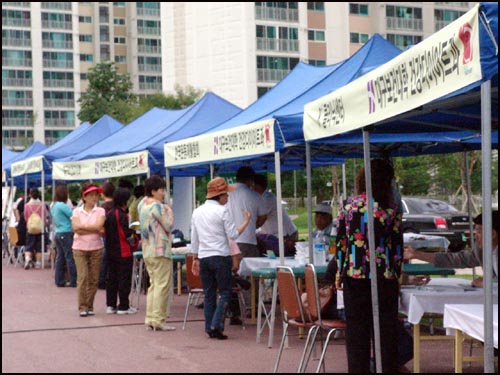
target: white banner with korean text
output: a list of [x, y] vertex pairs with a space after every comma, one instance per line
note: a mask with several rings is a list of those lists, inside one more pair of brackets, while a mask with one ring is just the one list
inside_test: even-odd
[[199, 163], [211, 162], [244, 156], [265, 154], [275, 151], [274, 132], [274, 119], [261, 121], [222, 131], [215, 132], [174, 142], [164, 144], [165, 167], [171, 167]]
[[149, 151], [143, 151], [116, 156], [67, 162], [56, 162], [52, 163], [53, 169], [52, 179], [63, 180], [75, 180], [100, 179], [133, 175], [144, 174], [148, 173], [149, 167], [148, 168]]
[[12, 163], [11, 168], [11, 176], [15, 177], [31, 173], [41, 172], [43, 168], [43, 156], [36, 156], [14, 163]]
[[342, 133], [369, 125], [408, 111], [462, 88], [482, 79], [480, 60], [478, 11], [479, 4], [464, 15], [429, 37], [385, 64], [333, 92], [304, 106], [304, 135], [306, 140], [315, 140]]

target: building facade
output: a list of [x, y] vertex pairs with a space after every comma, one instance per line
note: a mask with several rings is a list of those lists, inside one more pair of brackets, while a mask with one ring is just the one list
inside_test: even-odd
[[160, 91], [172, 93], [177, 85], [212, 91], [238, 106], [246, 107], [274, 86], [300, 61], [319, 66], [336, 63], [350, 56], [376, 32], [403, 49], [421, 41], [470, 9], [475, 3], [402, 2], [396, 3], [269, 2], [188, 3], [184, 2], [2, 2], [2, 144], [18, 151], [37, 141], [50, 145], [67, 134], [80, 123], [77, 117], [79, 106], [77, 101], [88, 85], [87, 74], [90, 67], [101, 61], [115, 61], [120, 72], [130, 74], [135, 94], [146, 95]]

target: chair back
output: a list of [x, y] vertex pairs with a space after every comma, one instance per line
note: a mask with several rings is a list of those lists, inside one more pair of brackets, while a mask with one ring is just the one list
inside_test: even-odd
[[201, 278], [199, 275], [197, 276], [193, 274], [192, 270], [192, 266], [194, 258], [195, 257], [191, 254], [187, 254], [186, 257], [186, 262], [187, 282], [189, 290], [198, 289], [203, 289]]
[[290, 318], [302, 322], [306, 322], [304, 311], [293, 271], [290, 267], [282, 266], [278, 266], [276, 275], [278, 284], [278, 291], [280, 300], [280, 304], [283, 315], [283, 318], [287, 323]]
[[18, 238], [18, 233], [16, 228], [14, 227], [10, 227], [10, 226], [8, 227], [9, 241], [11, 246], [16, 246], [17, 243], [19, 239]]
[[312, 320], [319, 320], [321, 324], [320, 306], [318, 285], [315, 268], [313, 264], [305, 264], [305, 287], [307, 296], [308, 306], [309, 311]]

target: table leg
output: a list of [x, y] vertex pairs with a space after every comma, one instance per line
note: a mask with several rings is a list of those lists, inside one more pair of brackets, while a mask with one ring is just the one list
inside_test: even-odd
[[255, 293], [256, 295], [255, 286], [255, 279], [253, 275], [251, 277], [251, 320], [252, 324], [255, 324], [256, 322], [255, 299]]
[[413, 331], [414, 356], [413, 361], [414, 373], [420, 373], [420, 325], [418, 324], [414, 324]]
[[274, 331], [275, 318], [275, 314], [277, 302], [277, 281], [278, 280], [274, 279], [272, 280], [273, 284], [272, 304], [271, 309], [271, 320], [269, 330], [268, 348], [272, 348], [272, 344]]
[[177, 292], [178, 296], [180, 296], [182, 292], [182, 287], [181, 283], [182, 277], [182, 264], [181, 262], [177, 262]]
[[455, 329], [455, 357], [454, 355], [455, 362], [455, 373], [462, 373], [463, 360], [462, 356], [463, 354], [462, 352], [463, 334], [459, 329]]

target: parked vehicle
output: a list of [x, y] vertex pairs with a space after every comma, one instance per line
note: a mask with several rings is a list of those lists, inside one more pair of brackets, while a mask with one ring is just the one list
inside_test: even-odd
[[436, 235], [446, 237], [450, 242], [449, 251], [461, 251], [466, 245], [470, 235], [468, 214], [460, 211], [450, 204], [442, 200], [431, 198], [402, 197], [403, 215], [403, 232], [414, 233], [420, 233], [424, 235]]

